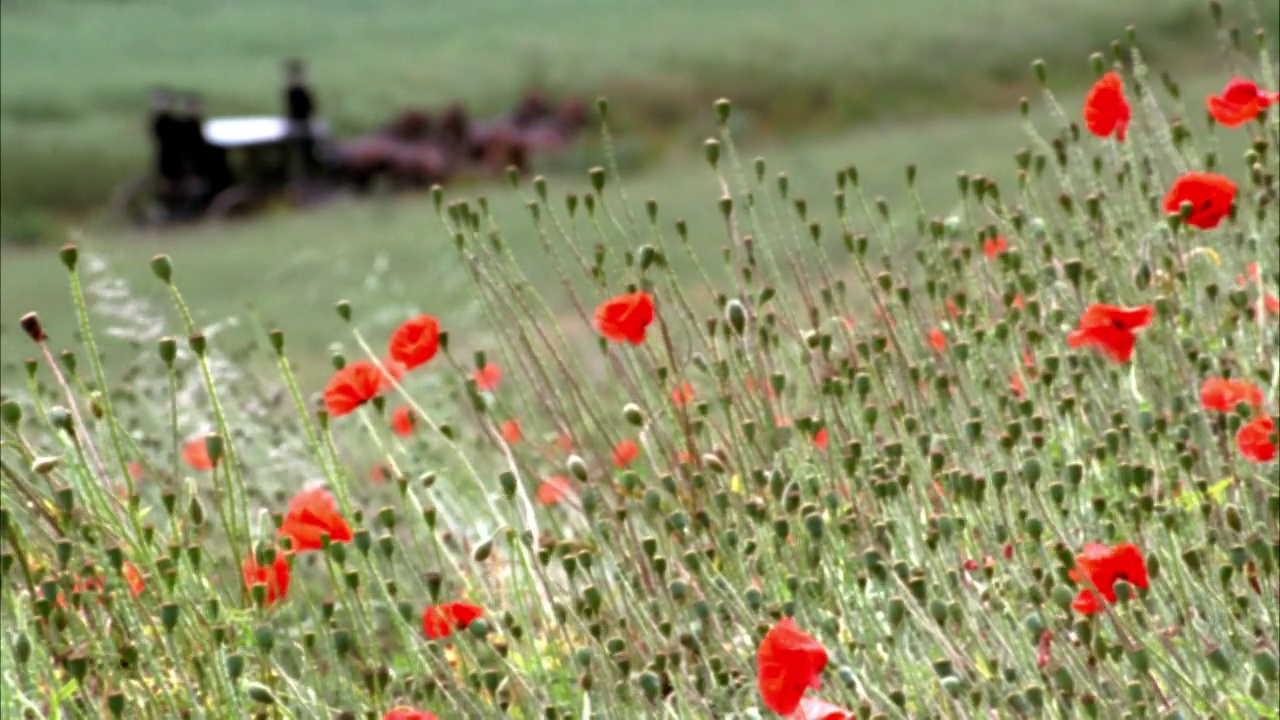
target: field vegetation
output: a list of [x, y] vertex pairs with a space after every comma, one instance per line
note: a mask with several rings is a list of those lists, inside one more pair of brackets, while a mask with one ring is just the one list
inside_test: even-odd
[[[609, 95], [617, 106], [618, 154], [629, 171], [658, 159], [670, 148], [687, 148], [706, 131], [701, 110], [719, 95], [734, 97], [750, 137], [801, 130], [837, 131], [854, 124], [1006, 107], [1028, 90], [1027, 57], [1045, 57], [1068, 84], [1088, 80], [1079, 49], [1104, 50], [1126, 22], [1143, 26], [1147, 53], [1173, 71], [1195, 66], [1218, 51], [1213, 37], [1201, 31], [1205, 11], [1199, 0], [1130, 4], [1093, 0], [981, 0], [958, 6], [948, 0], [893, 2], [814, 0], [791, 4], [733, 0], [611, 0], [499, 0], [483, 3], [439, 3], [428, 11], [412, 0], [380, 1], [376, 10], [338, 0], [204, 3], [193, 0], [106, 2], [5, 0], [0, 18], [0, 240], [47, 241], [105, 204], [114, 188], [147, 169], [148, 143], [143, 127], [149, 91], [158, 84], [202, 92], [210, 113], [228, 115], [276, 112], [281, 59], [293, 54], [310, 60], [325, 115], [343, 136], [385, 124], [398, 109], [464, 102], [480, 115], [506, 113], [523, 89], [536, 85], [563, 96]], [[1280, 21], [1275, 4], [1240, 1], [1226, 4], [1228, 23], [1268, 27]]]
[[691, 718], [822, 720], [913, 718], [1277, 718], [1280, 705], [1280, 437], [1280, 99], [1272, 25], [1235, 23], [1215, 1], [1196, 30], [1223, 50], [1184, 81], [1146, 55], [1143, 29], [1115, 27], [1116, 46], [1071, 62], [1085, 69], [1087, 94], [1045, 60], [1028, 61], [1034, 88], [1004, 116], [960, 114], [894, 127], [757, 145], [730, 99], [708, 102], [696, 152], [630, 178], [611, 153], [619, 102], [601, 101], [601, 163], [588, 171], [370, 203], [144, 238], [96, 228], [58, 250], [6, 250], [0, 416], [0, 714], [7, 717], [448, 719]]

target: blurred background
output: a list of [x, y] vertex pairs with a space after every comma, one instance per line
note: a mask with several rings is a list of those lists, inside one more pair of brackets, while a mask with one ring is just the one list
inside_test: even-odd
[[[1087, 57], [1111, 49], [1134, 24], [1146, 62], [1181, 83], [1188, 120], [1203, 124], [1203, 93], [1242, 71], [1256, 46], [1246, 36], [1243, 53], [1228, 53], [1229, 33], [1215, 32], [1206, 0], [796, 0], [486, 0], [482, 2], [302, 0], [3, 0], [0, 4], [0, 250], [4, 331], [10, 332], [20, 314], [33, 308], [52, 318], [70, 318], [53, 247], [72, 238], [91, 250], [142, 297], [158, 292], [144, 261], [157, 251], [173, 254], [183, 287], [208, 322], [232, 316], [294, 327], [292, 335], [318, 359], [337, 327], [326, 307], [339, 297], [377, 300], [389, 315], [467, 292], [424, 188], [439, 178], [452, 195], [488, 194], [514, 245], [531, 232], [520, 202], [501, 178], [510, 143], [523, 143], [525, 172], [547, 174], [555, 194], [585, 189], [585, 168], [603, 162], [594, 100], [607, 95], [616, 154], [633, 200], [656, 198], [666, 224], [683, 215], [694, 229], [717, 233], [714, 202], [719, 193], [701, 158], [702, 140], [715, 131], [712, 102], [721, 96], [733, 99], [735, 140], [748, 159], [758, 153], [791, 174], [794, 186], [825, 198], [837, 169], [857, 163], [870, 193], [905, 199], [901, 168], [911, 161], [921, 166], [920, 192], [932, 213], [946, 212], [957, 169], [1010, 178], [1013, 153], [1025, 143], [1015, 109], [1019, 96], [1038, 97], [1030, 60], [1046, 59], [1051, 83], [1070, 112], [1093, 77]], [[205, 119], [284, 116], [285, 60], [301, 59], [325, 158], [342, 171], [314, 178], [307, 192], [252, 193], [252, 211], [223, 222], [171, 222], [151, 205], [139, 212], [137, 197], [151, 197], [156, 153], [150, 127], [155, 90], [198, 94]], [[422, 120], [438, 135], [450, 110], [464, 112], [476, 138], [463, 149], [425, 150], [390, 179], [352, 177], [349, 157]], [[1270, 0], [1224, 0], [1226, 27], [1280, 26], [1280, 5]], [[530, 102], [541, 103], [537, 123], [518, 120]], [[516, 254], [536, 264], [538, 252], [531, 242]], [[226, 126], [220, 132], [260, 134], [277, 131]], [[317, 320], [298, 319], [307, 302]], [[722, 239], [716, 234], [705, 249], [713, 254]], [[573, 123], [574, 107], [588, 122]]]

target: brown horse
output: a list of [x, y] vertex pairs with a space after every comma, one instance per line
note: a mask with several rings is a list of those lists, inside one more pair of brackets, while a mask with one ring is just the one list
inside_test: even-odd
[[542, 118], [530, 123], [521, 130], [526, 147], [538, 151], [552, 151], [561, 149], [574, 141], [588, 125], [588, 117], [586, 106], [580, 101], [572, 100], [563, 104], [557, 113], [548, 113]]

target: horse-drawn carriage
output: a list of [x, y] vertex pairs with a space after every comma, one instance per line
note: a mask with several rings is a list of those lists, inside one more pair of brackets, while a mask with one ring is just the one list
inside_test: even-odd
[[[116, 212], [138, 225], [154, 225], [205, 219], [218, 219], [254, 211], [278, 201], [302, 202], [308, 195], [303, 184], [310, 183], [313, 190], [324, 166], [306, 167], [295, 147], [299, 139], [286, 118], [271, 116], [211, 118], [201, 124], [204, 146], [200, 171], [188, 173], [179, 181], [166, 181], [153, 172], [138, 177], [122, 186], [116, 193], [112, 205]], [[310, 142], [314, 143], [313, 156], [322, 162], [328, 137], [327, 126], [321, 121], [311, 122]]]
[[513, 167], [521, 173], [529, 171], [531, 153], [561, 150], [576, 138], [588, 123], [584, 104], [572, 100], [556, 108], [536, 93], [527, 96], [510, 116], [472, 123], [461, 105], [453, 105], [437, 116], [423, 109], [406, 110], [378, 132], [331, 143], [325, 123], [312, 120], [309, 132], [297, 133], [288, 118], [267, 116], [217, 118], [202, 122], [196, 148], [185, 147], [186, 162], [180, 180], [162, 178], [158, 172], [141, 176], [119, 188], [113, 201], [114, 211], [134, 223], [147, 226], [223, 218], [253, 212], [279, 202], [304, 205], [348, 189], [360, 194], [382, 184], [393, 190], [425, 189], [435, 184], [469, 176], [496, 177]]

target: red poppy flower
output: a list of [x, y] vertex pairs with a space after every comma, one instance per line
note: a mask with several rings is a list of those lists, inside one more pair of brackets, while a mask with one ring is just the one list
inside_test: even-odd
[[416, 417], [411, 407], [407, 406], [400, 406], [393, 411], [390, 418], [390, 423], [393, 430], [399, 435], [404, 436], [408, 436], [412, 434], [415, 428], [416, 422]]
[[440, 326], [435, 317], [423, 314], [407, 321], [394, 331], [388, 343], [388, 354], [390, 358], [402, 364], [407, 372], [428, 363], [439, 351]]
[[316, 487], [301, 492], [290, 500], [288, 510], [277, 534], [291, 539], [291, 551], [302, 552], [321, 549], [321, 534], [327, 533], [332, 544], [350, 542], [353, 537], [352, 530], [340, 513], [336, 500], [328, 490], [322, 487]]
[[514, 444], [520, 441], [522, 437], [522, 426], [518, 420], [510, 419], [502, 422], [499, 427], [501, 436], [507, 444]]
[[1007, 251], [1009, 247], [1007, 239], [1003, 236], [998, 236], [995, 238], [987, 238], [983, 244], [983, 251], [985, 256], [989, 258], [993, 258]]
[[795, 712], [788, 716], [787, 720], [852, 720], [854, 716], [852, 712], [833, 704], [818, 698], [802, 697], [798, 707]]
[[929, 331], [928, 336], [929, 343], [935, 351], [940, 353], [944, 351], [946, 347], [946, 338], [944, 333], [938, 328], [934, 328]]
[[1020, 375], [1016, 372], [1011, 374], [1011, 378], [1009, 382], [1009, 390], [1017, 397], [1022, 399], [1025, 395], [1025, 387]]
[[1263, 401], [1263, 393], [1258, 387], [1246, 381], [1213, 377], [1206, 380], [1202, 385], [1200, 392], [1201, 402], [1204, 408], [1224, 412], [1233, 412], [1239, 403], [1244, 402], [1256, 408], [1260, 408]]
[[541, 482], [536, 493], [536, 498], [539, 503], [545, 505], [553, 505], [559, 503], [571, 494], [572, 490], [567, 478], [560, 476], [554, 476]]
[[819, 642], [799, 629], [791, 618], [784, 618], [769, 630], [761, 642], [757, 654], [758, 689], [767, 708], [783, 715], [793, 713], [799, 707], [805, 691], [810, 688], [816, 690], [820, 688], [820, 675], [828, 661], [827, 652]]
[[135, 480], [141, 479], [145, 475], [145, 471], [142, 465], [137, 462], [129, 462], [127, 468], [128, 472], [131, 478]]
[[1011, 305], [1019, 309], [1023, 309], [1025, 306], [1025, 301], [1023, 295], [1019, 294], [1013, 298]]
[[375, 464], [370, 469], [369, 477], [373, 482], [378, 483], [386, 482], [392, 478], [392, 471], [387, 465], [381, 464]]
[[1265, 293], [1263, 299], [1263, 308], [1272, 314], [1280, 314], [1280, 297], [1270, 293]]
[[502, 377], [502, 373], [500, 367], [493, 362], [485, 363], [483, 368], [475, 370], [472, 375], [478, 390], [483, 391], [493, 391], [497, 389]]
[[[748, 392], [756, 392], [759, 388], [753, 376], [748, 375], [745, 379], [744, 385]], [[766, 382], [764, 386], [763, 385], [765, 395], [770, 398], [775, 397], [775, 393], [772, 387], [772, 385]]]
[[960, 315], [960, 309], [953, 299], [949, 298], [946, 301], [947, 312], [950, 318], [954, 319], [958, 319]]
[[626, 468], [640, 455], [640, 448], [635, 442], [628, 439], [624, 439], [616, 444], [613, 452], [612, 459], [616, 467], [621, 468]]
[[1261, 91], [1254, 82], [1241, 78], [1234, 78], [1228, 82], [1221, 95], [1210, 95], [1206, 97], [1206, 107], [1216, 122], [1227, 127], [1235, 127], [1255, 119], [1263, 109], [1275, 102], [1280, 102], [1280, 93]]
[[637, 345], [645, 340], [647, 327], [655, 319], [655, 308], [653, 298], [644, 290], [615, 297], [599, 305], [595, 311], [595, 323], [600, 333], [609, 340], [620, 343], [625, 342]]
[[[1124, 580], [1130, 584], [1143, 589], [1148, 588], [1148, 577], [1145, 562], [1137, 546], [1126, 543], [1110, 547], [1092, 542], [1084, 547], [1084, 553], [1076, 557], [1076, 567], [1069, 572], [1070, 580], [1083, 585], [1088, 579], [1108, 603], [1118, 602], [1114, 587], [1117, 580]], [[1101, 611], [1102, 605], [1094, 591], [1088, 587], [1083, 587], [1071, 606], [1082, 614], [1093, 614]]]
[[1131, 358], [1136, 342], [1135, 331], [1148, 325], [1155, 314], [1153, 306], [1123, 307], [1100, 304], [1095, 304], [1088, 307], [1080, 319], [1077, 329], [1067, 336], [1069, 346], [1076, 348], [1088, 345], [1099, 349], [1108, 357], [1116, 362], [1125, 363]]
[[290, 578], [290, 568], [284, 552], [277, 552], [271, 567], [260, 566], [252, 553], [243, 561], [243, 575], [246, 588], [250, 589], [255, 585], [266, 585], [266, 591], [264, 605], [269, 606], [286, 597], [288, 590]]
[[349, 414], [379, 394], [390, 383], [391, 373], [372, 362], [365, 360], [359, 360], [348, 364], [334, 373], [323, 391], [323, 399], [327, 410], [332, 417], [339, 417]]
[[694, 390], [691, 384], [687, 382], [682, 382], [672, 390], [671, 396], [674, 403], [683, 406], [693, 400], [694, 396]]
[[182, 457], [187, 464], [194, 469], [203, 471], [212, 469], [216, 464], [209, 455], [205, 438], [203, 436], [192, 440], [185, 444], [182, 450]]
[[[145, 590], [145, 582], [138, 568], [131, 562], [125, 561], [120, 570], [132, 596], [137, 597]], [[103, 579], [98, 576], [92, 576], [77, 579], [73, 586], [73, 592], [81, 594], [98, 593], [103, 589]], [[60, 607], [66, 608], [67, 604], [64, 596], [60, 591], [55, 600]]]
[[1277, 452], [1276, 430], [1274, 421], [1270, 417], [1261, 416], [1240, 427], [1236, 436], [1236, 444], [1241, 454], [1251, 461], [1258, 463], [1265, 463], [1275, 459]]
[[430, 712], [426, 711], [418, 710], [404, 706], [398, 706], [389, 710], [383, 715], [382, 720], [438, 720], [437, 716]]
[[560, 434], [555, 441], [556, 447], [562, 452], [567, 454], [573, 452], [573, 442], [571, 437], [566, 434]]
[[131, 595], [136, 596], [140, 595], [145, 589], [145, 582], [141, 573], [133, 563], [127, 561], [123, 563], [121, 570], [124, 579], [130, 590]]
[[425, 636], [430, 639], [437, 639], [448, 637], [456, 630], [465, 629], [473, 621], [483, 616], [484, 612], [481, 607], [465, 602], [452, 602], [443, 604], [430, 606], [424, 611], [423, 624]]
[[1242, 287], [1246, 286], [1248, 280], [1258, 281], [1260, 277], [1260, 269], [1259, 264], [1255, 262], [1252, 262], [1246, 265], [1246, 271], [1245, 275], [1238, 275], [1236, 280], [1238, 285]]
[[829, 438], [827, 428], [820, 428], [814, 436], [813, 441], [817, 448], [824, 449], [827, 447]]
[[1051, 644], [1054, 637], [1053, 633], [1048, 630], [1044, 630], [1041, 635], [1037, 649], [1037, 667], [1041, 669], [1045, 668], [1051, 660]]
[[1163, 210], [1168, 213], [1178, 213], [1183, 202], [1191, 203], [1193, 209], [1187, 221], [1190, 225], [1207, 230], [1215, 227], [1228, 215], [1237, 192], [1237, 185], [1229, 179], [1220, 175], [1210, 173], [1188, 172], [1179, 177], [1170, 188], [1163, 201]]
[[1087, 95], [1084, 105], [1083, 115], [1087, 129], [1096, 136], [1105, 138], [1114, 135], [1118, 141], [1124, 142], [1131, 117], [1130, 106], [1123, 93], [1123, 83], [1121, 78], [1116, 72], [1108, 72], [1096, 82]]

